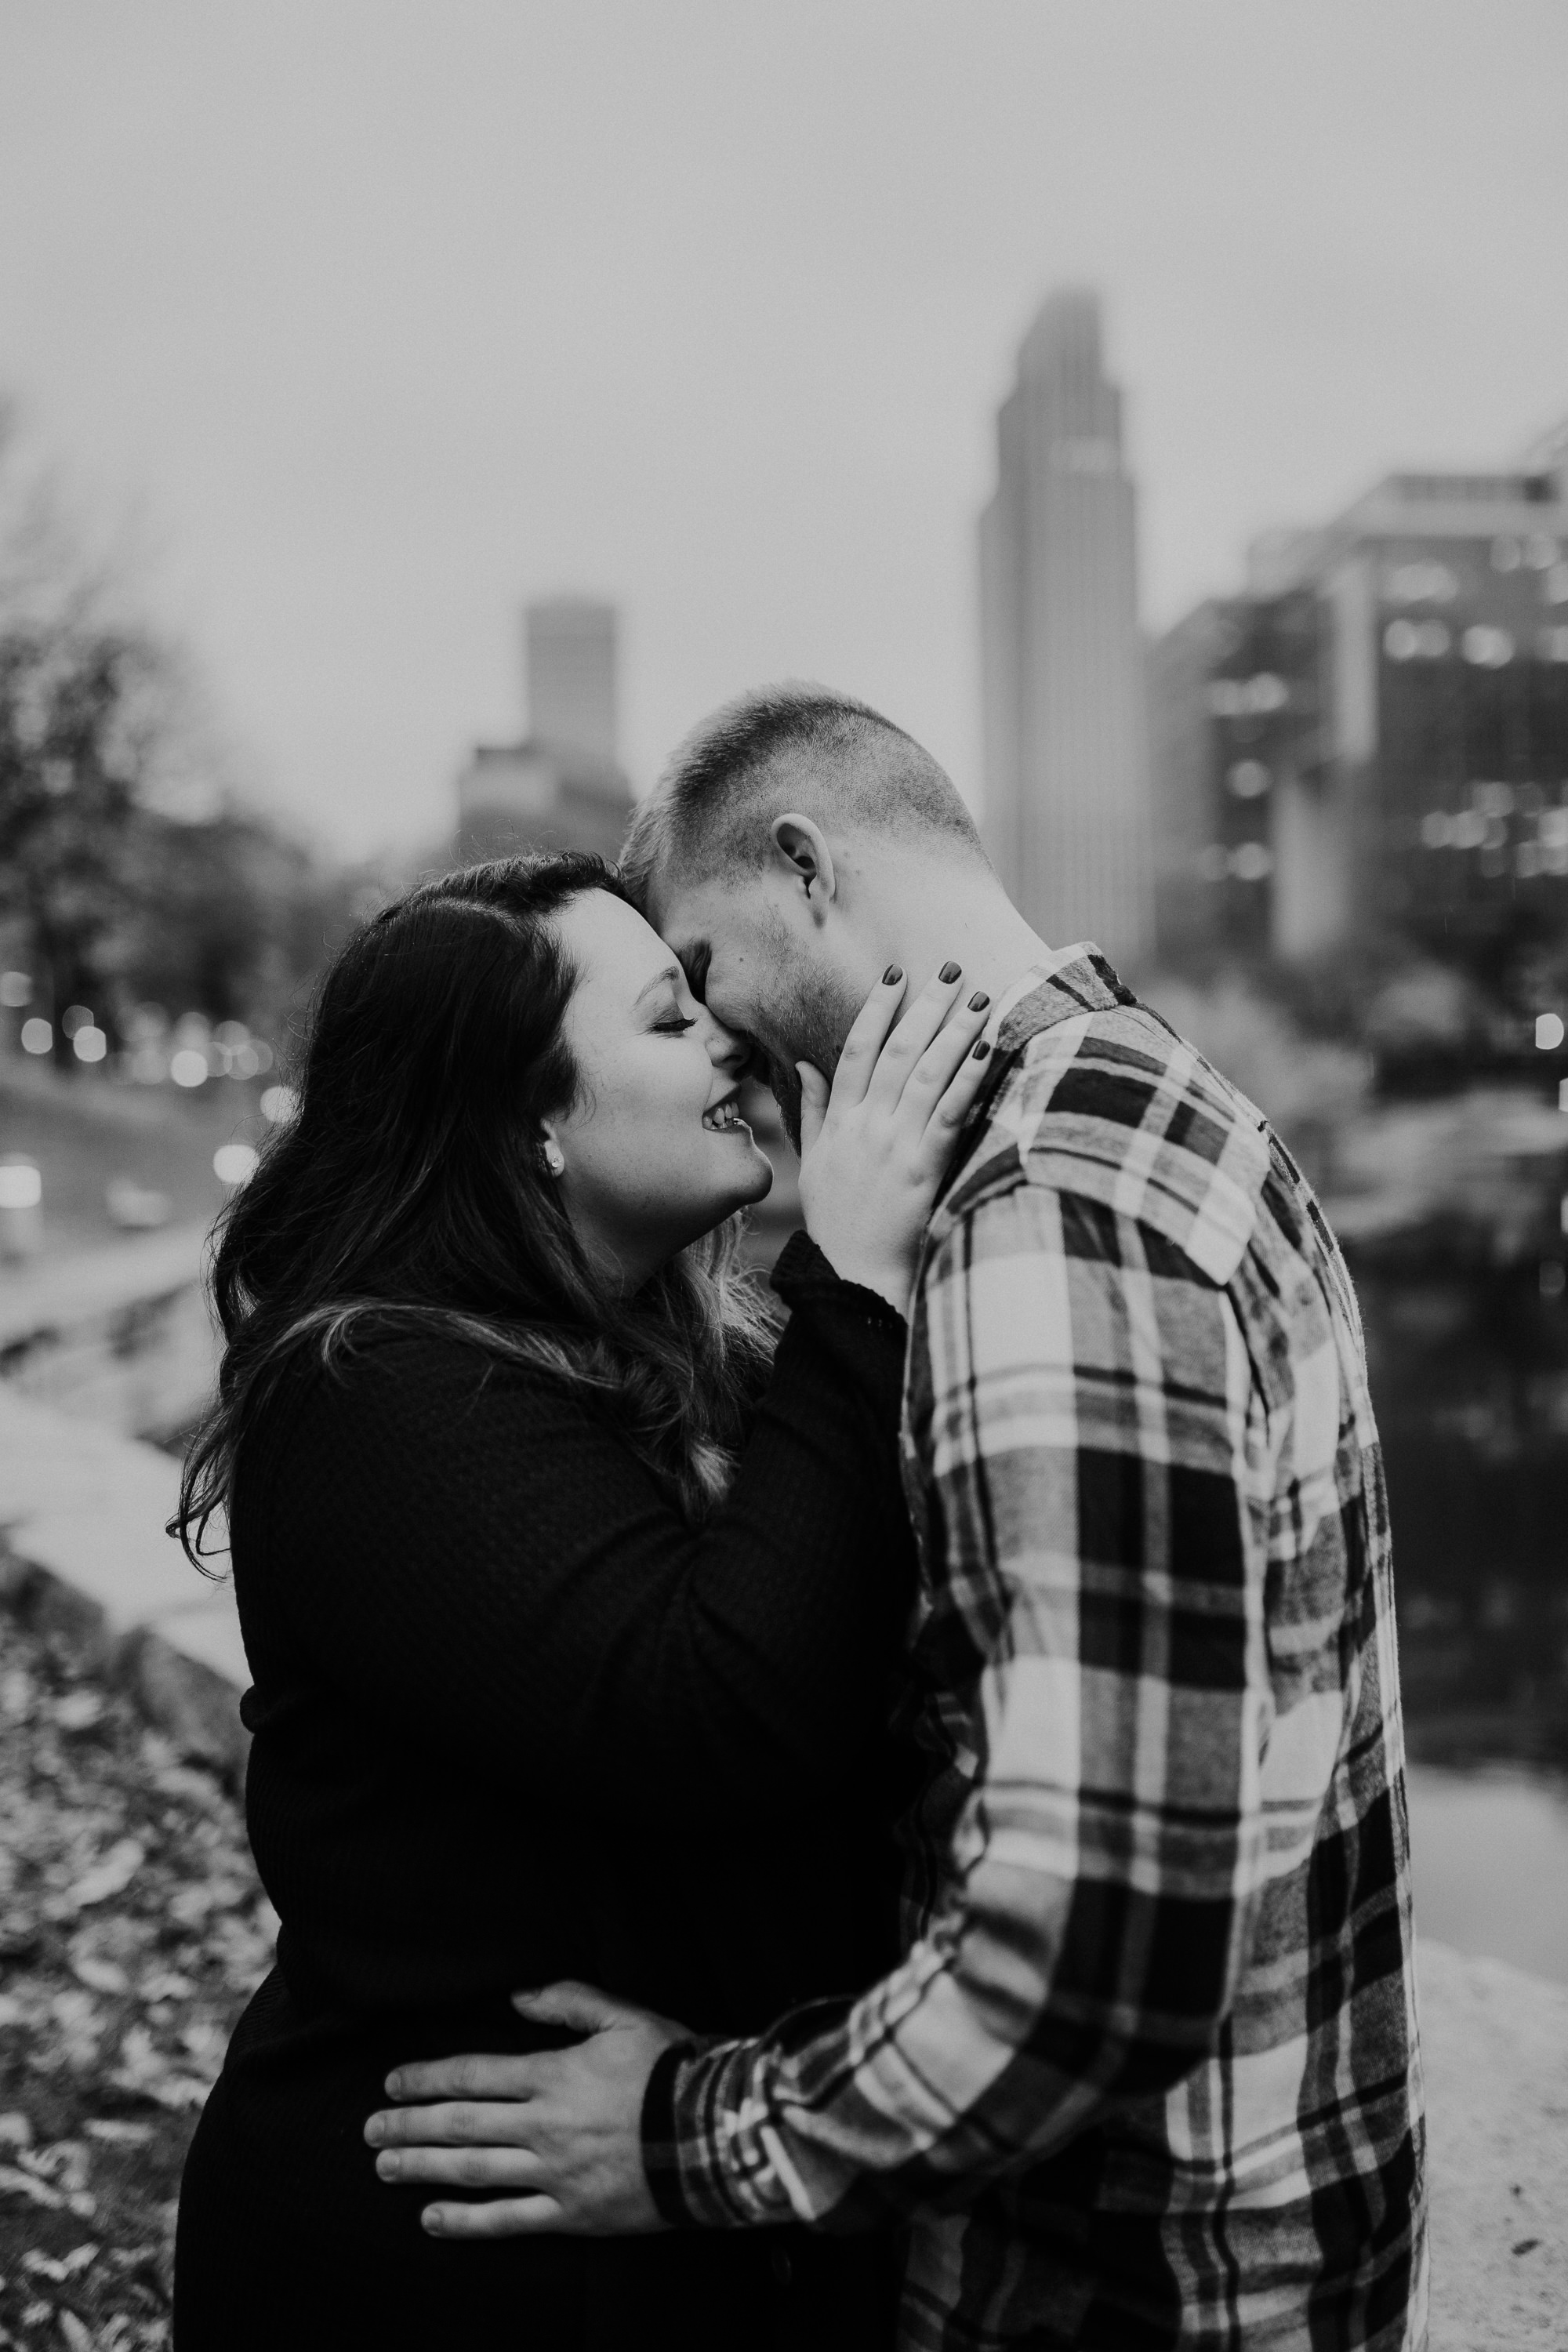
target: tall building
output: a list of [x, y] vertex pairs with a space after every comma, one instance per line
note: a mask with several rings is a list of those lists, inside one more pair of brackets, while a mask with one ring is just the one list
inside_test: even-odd
[[582, 599], [558, 599], [530, 604], [525, 616], [524, 639], [528, 733], [518, 744], [477, 746], [458, 779], [457, 852], [463, 859], [475, 860], [528, 850], [582, 848], [616, 858], [633, 804], [629, 786], [616, 761], [616, 614], [609, 604]]
[[1524, 929], [1555, 932], [1568, 920], [1568, 504], [1562, 475], [1546, 470], [1392, 475], [1320, 530], [1274, 536], [1259, 553], [1247, 594], [1198, 607], [1159, 643], [1150, 665], [1157, 794], [1161, 951], [1179, 957], [1201, 947], [1254, 950], [1297, 961], [1396, 933], [1437, 957], [1483, 957]]
[[1121, 393], [1104, 373], [1099, 299], [1091, 290], [1065, 289], [1048, 298], [1021, 347], [1016, 384], [998, 413], [998, 488], [980, 523], [986, 843], [1000, 877], [1032, 925], [1055, 944], [1090, 936], [1114, 958], [1135, 961], [1152, 944], [1152, 889], [1142, 657], [1137, 621], [1134, 491], [1122, 462]]

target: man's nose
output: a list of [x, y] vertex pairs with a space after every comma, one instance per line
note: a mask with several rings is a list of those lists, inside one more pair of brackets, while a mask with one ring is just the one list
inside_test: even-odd
[[752, 1040], [743, 1034], [730, 1030], [709, 1015], [708, 1050], [714, 1066], [742, 1078], [749, 1072], [754, 1050]]

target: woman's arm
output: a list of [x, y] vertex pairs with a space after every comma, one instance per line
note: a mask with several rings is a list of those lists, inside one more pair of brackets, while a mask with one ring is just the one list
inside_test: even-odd
[[700, 1531], [689, 1527], [598, 1403], [551, 1375], [500, 1362], [462, 1343], [408, 1338], [368, 1348], [342, 1375], [315, 1375], [286, 1444], [242, 1496], [235, 1531], [241, 1581], [279, 1603], [291, 1629], [290, 1648], [405, 1746], [512, 1783], [532, 1798], [658, 1817], [675, 1801], [711, 1820], [793, 1813], [849, 1772], [880, 1729], [883, 1666], [913, 1559], [898, 1477], [897, 1434], [905, 1327], [880, 1297], [842, 1282], [803, 1238], [780, 1278], [795, 1308], [729, 1499]]

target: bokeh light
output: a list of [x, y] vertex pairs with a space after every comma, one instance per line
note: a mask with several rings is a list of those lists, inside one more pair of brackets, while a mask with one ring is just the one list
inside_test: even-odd
[[247, 1181], [258, 1163], [258, 1154], [253, 1146], [241, 1142], [231, 1142], [218, 1148], [214, 1155], [213, 1165], [215, 1174], [226, 1186], [237, 1187]]

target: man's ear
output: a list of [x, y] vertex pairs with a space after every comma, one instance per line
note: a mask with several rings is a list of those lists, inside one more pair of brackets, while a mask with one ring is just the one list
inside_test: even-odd
[[820, 918], [836, 896], [837, 883], [832, 855], [819, 827], [806, 816], [792, 813], [775, 817], [770, 829], [775, 855], [803, 891], [815, 915]]

